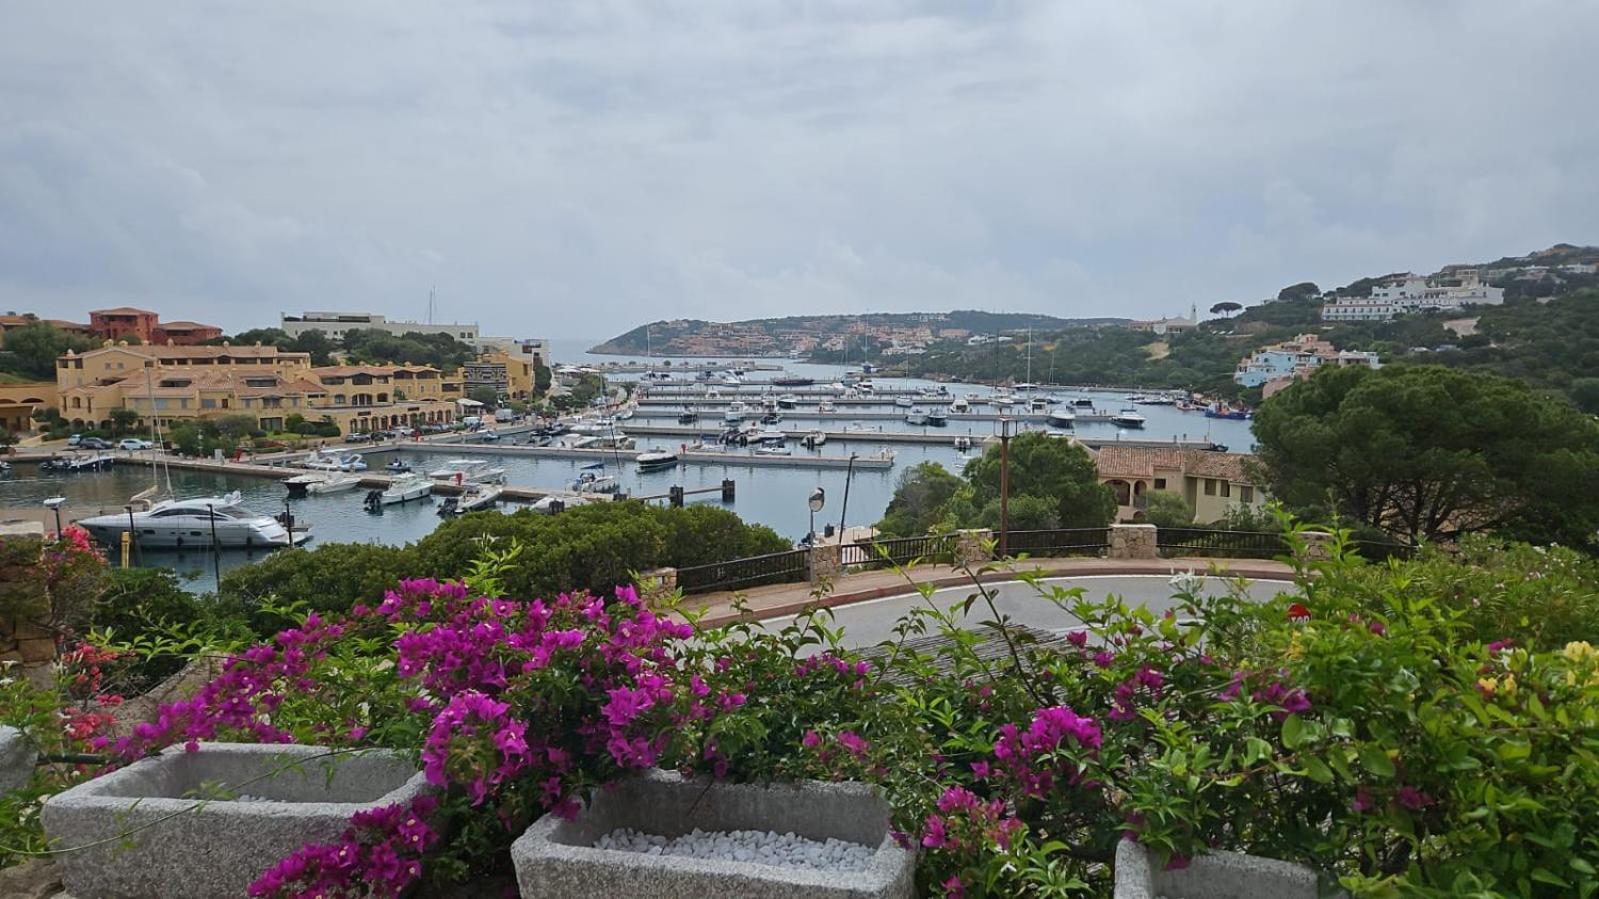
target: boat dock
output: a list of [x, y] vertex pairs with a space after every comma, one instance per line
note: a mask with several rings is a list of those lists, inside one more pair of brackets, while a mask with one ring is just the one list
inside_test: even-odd
[[[875, 411], [850, 410], [846, 411], [823, 412], [801, 409], [779, 409], [776, 413], [785, 419], [813, 421], [901, 421], [913, 412], [909, 409], [897, 407], [889, 410]], [[981, 413], [946, 413], [949, 423], [962, 422], [996, 424], [1003, 419], [1020, 422], [1045, 423], [1049, 413], [1018, 412], [1005, 414]], [[1086, 423], [1108, 423], [1115, 415], [1107, 410], [1074, 414], [1074, 420]], [[675, 419], [677, 414], [669, 410], [640, 409], [635, 412], [634, 419]], [[746, 420], [754, 421], [761, 417], [761, 412], [751, 411], [744, 414]], [[628, 430], [629, 421], [617, 423], [618, 430]], [[723, 425], [720, 416], [702, 416]]]
[[[484, 444], [451, 444], [447, 445], [407, 444], [396, 448], [460, 455], [468, 445], [471, 454], [576, 459], [604, 462], [630, 462], [639, 451], [551, 446], [546, 447]], [[726, 450], [683, 450], [678, 453], [680, 463], [719, 465], [806, 468], [847, 468], [851, 464], [849, 456], [791, 455], [762, 455], [730, 449]], [[889, 469], [894, 465], [892, 457], [856, 455], [853, 467], [864, 470]], [[663, 436], [699, 436], [700, 431], [681, 428]], [[632, 435], [644, 436], [644, 429], [633, 429]]]
[[[975, 445], [999, 441], [996, 434], [969, 434], [950, 429], [930, 429], [926, 432], [856, 431], [823, 431], [829, 441], [913, 444], [924, 445], [953, 445], [956, 438], [967, 437]], [[1064, 436], [1072, 436], [1079, 443], [1092, 448], [1108, 445], [1154, 448], [1174, 447], [1207, 450], [1217, 449], [1218, 445], [1209, 440], [1155, 439], [1136, 439], [1074, 435], [1067, 431], [1055, 431]], [[707, 429], [688, 426], [636, 426], [625, 429], [628, 436], [641, 437], [672, 438], [688, 437], [699, 438], [707, 435]], [[811, 432], [804, 430], [783, 430], [789, 441], [797, 441]]]

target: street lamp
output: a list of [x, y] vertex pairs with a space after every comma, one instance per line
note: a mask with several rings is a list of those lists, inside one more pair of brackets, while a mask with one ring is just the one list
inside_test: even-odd
[[825, 507], [825, 489], [818, 485], [808, 498], [808, 506], [810, 514], [809, 542], [814, 544], [816, 532], [814, 527], [815, 515]]
[[66, 497], [62, 496], [48, 498], [43, 501], [44, 508], [53, 509], [55, 517], [57, 538], [59, 539], [63, 531], [61, 511], [61, 507], [66, 501]]
[[1000, 418], [1001, 431], [1000, 438], [1001, 443], [1000, 496], [1000, 532], [999, 549], [1002, 558], [1008, 557], [1008, 527], [1009, 523], [1008, 512], [1009, 486], [1008, 444], [1012, 436], [1013, 419], [1008, 418]]

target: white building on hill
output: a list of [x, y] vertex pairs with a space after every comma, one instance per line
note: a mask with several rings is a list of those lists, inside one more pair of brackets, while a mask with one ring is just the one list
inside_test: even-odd
[[1457, 310], [1466, 305], [1501, 305], [1504, 300], [1504, 289], [1483, 283], [1476, 269], [1456, 269], [1443, 276], [1428, 278], [1409, 273], [1390, 277], [1372, 289], [1370, 298], [1349, 298], [1330, 301], [1322, 308], [1322, 319], [1328, 321], [1386, 320], [1403, 313], [1431, 310]]

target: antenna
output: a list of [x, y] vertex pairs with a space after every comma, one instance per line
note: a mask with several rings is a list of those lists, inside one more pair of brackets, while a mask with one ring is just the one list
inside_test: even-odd
[[435, 286], [430, 286], [426, 323], [432, 325], [435, 309]]

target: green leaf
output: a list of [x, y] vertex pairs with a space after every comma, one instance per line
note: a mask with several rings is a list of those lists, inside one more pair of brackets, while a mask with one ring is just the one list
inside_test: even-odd
[[1396, 771], [1394, 764], [1385, 751], [1374, 745], [1367, 745], [1360, 747], [1359, 754], [1362, 765], [1371, 773], [1384, 778], [1392, 778]]
[[1282, 723], [1282, 742], [1285, 747], [1291, 749], [1297, 748], [1303, 740], [1304, 734], [1304, 722], [1298, 715], [1291, 715]]
[[1313, 780], [1323, 784], [1332, 782], [1334, 778], [1333, 771], [1319, 758], [1311, 757], [1306, 759], [1304, 763], [1307, 775]]

